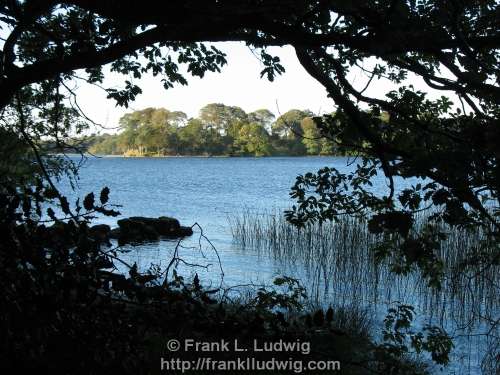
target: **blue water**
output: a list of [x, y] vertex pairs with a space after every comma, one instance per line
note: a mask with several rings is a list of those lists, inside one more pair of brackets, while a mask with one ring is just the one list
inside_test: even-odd
[[[297, 175], [316, 171], [324, 166], [334, 167], [346, 172], [353, 169], [354, 165], [347, 165], [352, 159], [341, 157], [296, 157], [250, 158], [203, 158], [191, 157], [169, 158], [136, 158], [105, 157], [101, 158], [90, 158], [80, 170], [79, 194], [83, 196], [86, 192], [97, 191], [105, 185], [111, 189], [111, 202], [123, 205], [122, 216], [142, 215], [147, 216], [167, 215], [176, 217], [185, 224], [200, 223], [213, 238], [219, 238], [224, 232], [227, 214], [244, 209], [258, 211], [288, 207], [292, 202], [288, 195]], [[385, 187], [385, 179], [381, 177], [375, 180], [375, 190], [382, 191]], [[74, 196], [68, 184], [64, 183], [60, 186], [65, 193]], [[111, 224], [115, 221], [110, 219]]]
[[[258, 213], [274, 211], [281, 212], [293, 204], [289, 193], [297, 175], [315, 171], [326, 166], [337, 168], [345, 173], [355, 168], [352, 158], [338, 157], [284, 157], [262, 158], [212, 158], [194, 157], [154, 158], [90, 157], [80, 169], [77, 189], [73, 191], [67, 181], [63, 180], [60, 185], [61, 191], [73, 200], [92, 191], [97, 195], [103, 186], [110, 187], [110, 203], [122, 205], [120, 217], [100, 217], [94, 221], [115, 226], [118, 219], [131, 216], [171, 216], [179, 219], [182, 225], [192, 226], [196, 222], [203, 228], [203, 232], [215, 246], [220, 255], [225, 274], [224, 281], [229, 285], [251, 282], [268, 284], [279, 272], [269, 259], [239, 248], [232, 240], [228, 219], [228, 215], [234, 215], [246, 211]], [[131, 249], [130, 260], [145, 269], [153, 262], [164, 267], [170, 259], [172, 244], [163, 242]], [[381, 176], [375, 179], [374, 189], [382, 193], [386, 187], [386, 180]], [[205, 276], [215, 282], [219, 275], [216, 265], [206, 270]], [[204, 240], [203, 245], [208, 259], [205, 263], [214, 263], [215, 259], [208, 243]], [[191, 260], [200, 258], [197, 251], [182, 251]], [[195, 243], [199, 236], [199, 231], [190, 241]]]
[[[181, 267], [182, 271], [199, 274], [201, 279], [218, 286], [220, 282], [227, 286], [247, 283], [268, 284], [280, 273], [280, 266], [270, 257], [259, 252], [240, 248], [232, 239], [228, 217], [245, 211], [257, 214], [274, 211], [281, 212], [293, 204], [289, 193], [297, 175], [315, 171], [326, 166], [336, 168], [345, 173], [356, 168], [351, 159], [343, 157], [284, 157], [262, 158], [203, 158], [191, 157], [169, 158], [136, 158], [104, 157], [89, 159], [80, 169], [77, 189], [73, 191], [67, 180], [63, 180], [58, 184], [61, 191], [73, 200], [92, 191], [97, 195], [104, 186], [110, 187], [110, 203], [122, 205], [120, 217], [98, 217], [95, 222], [115, 226], [118, 219], [131, 216], [171, 216], [180, 220], [181, 224], [190, 226], [197, 222], [210, 242], [200, 236], [200, 230], [196, 228], [193, 237], [183, 242], [179, 250], [184, 260], [209, 267], [196, 269]], [[146, 269], [153, 263], [165, 268], [170, 261], [176, 242], [163, 241], [138, 247], [127, 246], [123, 258], [130, 263], [137, 263], [140, 269]], [[374, 180], [373, 191], [381, 195], [387, 191], [387, 180], [380, 174]], [[459, 368], [448, 368], [444, 373], [477, 373], [477, 366], [471, 366], [465, 371]], [[400, 189], [417, 181], [398, 181]], [[222, 263], [223, 277], [218, 262], [218, 258], [211, 244], [215, 247]]]
[[[268, 283], [280, 272], [269, 258], [239, 248], [233, 241], [227, 217], [244, 211], [259, 214], [266, 212], [282, 212], [294, 203], [288, 195], [297, 175], [316, 171], [326, 166], [338, 168], [343, 174], [355, 169], [357, 160], [345, 157], [212, 158], [200, 157], [146, 158], [90, 157], [79, 171], [78, 187], [74, 192], [66, 180], [61, 181], [60, 190], [73, 200], [92, 191], [97, 195], [104, 185], [110, 188], [110, 203], [122, 205], [120, 217], [100, 217], [94, 221], [115, 226], [118, 219], [131, 216], [170, 216], [179, 219], [182, 225], [190, 226], [197, 223], [203, 228], [203, 232], [215, 246], [221, 258], [225, 275], [224, 280], [228, 285], [241, 284], [249, 282]], [[130, 260], [143, 268], [147, 268], [152, 263], [164, 266], [169, 262], [173, 245], [163, 242], [131, 249]], [[387, 182], [381, 174], [374, 179], [373, 190], [381, 195], [387, 188]], [[210, 245], [204, 240], [203, 247], [208, 252], [206, 263], [217, 263]], [[215, 282], [219, 277], [215, 265], [205, 271], [205, 277]], [[198, 261], [199, 252], [183, 250], [183, 256]], [[185, 246], [194, 246], [199, 238], [199, 229], [196, 234]]]

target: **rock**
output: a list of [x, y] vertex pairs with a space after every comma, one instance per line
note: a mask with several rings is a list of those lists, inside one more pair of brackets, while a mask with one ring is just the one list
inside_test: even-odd
[[137, 220], [141, 218], [129, 218], [125, 219], [122, 219], [117, 222], [120, 228], [119, 244], [123, 244], [133, 242], [140, 242], [155, 241], [159, 240], [159, 233], [155, 230], [153, 226], [147, 224], [142, 220]]
[[178, 233], [178, 236], [176, 237], [182, 237], [191, 236], [193, 233], [192, 227], [180, 226], [177, 233]]
[[159, 240], [161, 235], [168, 238], [178, 238], [193, 235], [192, 227], [182, 227], [177, 219], [163, 216], [158, 218], [153, 218], [136, 216], [131, 218], [122, 219], [118, 221], [119, 228], [113, 229], [109, 235], [112, 238], [118, 238], [120, 244], [135, 242], [142, 242]]
[[109, 241], [109, 237], [111, 230], [110, 226], [105, 224], [99, 224], [93, 226], [89, 228], [88, 232], [90, 237], [99, 242], [110, 244]]
[[179, 230], [180, 224], [178, 220], [174, 218], [166, 217], [163, 216], [158, 218], [136, 217], [130, 217], [130, 219], [135, 221], [139, 221], [149, 226], [153, 227], [158, 234], [164, 236], [170, 236]]
[[120, 228], [112, 228], [109, 234], [109, 238], [114, 239], [118, 239], [121, 233]]

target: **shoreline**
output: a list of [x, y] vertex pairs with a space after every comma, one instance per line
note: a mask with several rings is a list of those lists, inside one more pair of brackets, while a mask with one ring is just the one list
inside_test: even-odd
[[[354, 156], [342, 155], [272, 155], [266, 156], [244, 155], [158, 155], [136, 156], [117, 155], [111, 154], [94, 154], [84, 153], [83, 155], [88, 157], [103, 158], [120, 158], [141, 159], [145, 159], [149, 158], [153, 159], [170, 158], [229, 158], [235, 159], [240, 158], [253, 158], [257, 159], [266, 158], [315, 158], [319, 157], [324, 158], [334, 157], [339, 158], [348, 157], [352, 157]], [[80, 156], [83, 154], [73, 153], [54, 153], [48, 155], [57, 156], [65, 155], [68, 156]]]

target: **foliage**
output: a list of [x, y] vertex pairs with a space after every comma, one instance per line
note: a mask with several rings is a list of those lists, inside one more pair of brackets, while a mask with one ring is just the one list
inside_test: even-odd
[[[379, 306], [371, 302], [384, 300], [387, 295], [413, 303], [418, 310], [434, 317], [443, 317], [439, 324], [450, 324], [469, 329], [482, 325], [478, 315], [486, 320], [494, 320], [500, 305], [496, 286], [500, 275], [494, 267], [477, 272], [474, 268], [464, 266], [473, 258], [478, 265], [497, 251], [487, 240], [490, 235], [478, 227], [466, 232], [460, 229], [443, 223], [439, 225], [439, 231], [447, 234], [437, 250], [436, 257], [440, 261], [435, 264], [429, 263], [432, 267], [439, 267], [443, 275], [441, 289], [429, 288], [416, 265], [408, 267], [403, 253], [396, 252], [390, 256], [374, 250], [384, 238], [384, 234], [370, 233], [366, 220], [345, 215], [339, 216], [335, 222], [310, 223], [299, 230], [288, 222], [279, 211], [263, 212], [247, 211], [230, 215], [229, 221], [233, 238], [240, 247], [253, 250], [276, 261], [284, 273], [292, 274], [300, 263], [304, 273], [300, 281], [307, 286], [313, 303], [322, 304], [325, 300], [337, 308], [347, 301], [371, 310], [372, 315], [379, 312]], [[414, 217], [414, 227], [425, 229], [430, 212], [422, 212]], [[422, 254], [412, 252], [415, 248], [405, 248], [407, 254], [414, 257]], [[386, 250], [379, 246], [378, 251]]]
[[[203, 155], [246, 155], [259, 156], [282, 155], [331, 155], [340, 153], [333, 142], [323, 137], [311, 117], [312, 113], [308, 111], [291, 110], [273, 122], [274, 116], [269, 110], [263, 109], [247, 114], [241, 108], [228, 106], [218, 103], [211, 103], [201, 109], [199, 118], [188, 119], [184, 113], [158, 108], [148, 108], [127, 114], [120, 119], [121, 132], [115, 135], [106, 134], [94, 137], [89, 143], [89, 152], [96, 154], [122, 154], [128, 156]], [[297, 136], [290, 130], [296, 128]]]
[[303, 139], [302, 142], [304, 145], [308, 154], [317, 155], [329, 155], [333, 154], [335, 149], [337, 155], [342, 151], [339, 150], [334, 141], [323, 136], [322, 135], [314, 120], [310, 117], [306, 117], [301, 120], [302, 136]]
[[[131, 0], [117, 1], [55, 0], [0, 1], [1, 52], [0, 57], [0, 94], [1, 126], [14, 144], [22, 140], [20, 167], [15, 170], [49, 178], [68, 170], [63, 158], [44, 162], [45, 145], [55, 145], [54, 151], [77, 146], [66, 141], [84, 128], [72, 88], [77, 80], [101, 86], [118, 105], [127, 106], [143, 91], [136, 81], [148, 72], [159, 78], [166, 89], [188, 82], [179, 66], [183, 65], [191, 76], [202, 77], [208, 72], [218, 72], [227, 63], [225, 54], [209, 42], [220, 41], [242, 41], [252, 48], [263, 64], [262, 76], [272, 80], [285, 70], [280, 60], [266, 49], [271, 46], [292, 45], [303, 68], [324, 87], [338, 107], [335, 113], [313, 119], [324, 137], [364, 157], [352, 173], [344, 174], [330, 168], [299, 177], [291, 193], [298, 203], [286, 216], [300, 228], [311, 222], [325, 222], [345, 213], [368, 217], [371, 229], [384, 238], [375, 250], [380, 258], [400, 258], [398, 273], [415, 266], [432, 286], [439, 287], [442, 274], [437, 252], [446, 234], [439, 231], [440, 221], [465, 231], [476, 226], [489, 235], [485, 245], [494, 250], [465, 261], [462, 271], [479, 273], [499, 266], [499, 168], [498, 164], [500, 77], [499, 63], [498, 2], [494, 0], [443, 1], [439, 0], [315, 1], [207, 0], [157, 2], [145, 0], [139, 6]], [[84, 261], [95, 256], [95, 249], [85, 241], [76, 222], [62, 230], [75, 240], [83, 255], [55, 244], [61, 251], [48, 260], [38, 255], [48, 250], [38, 242], [38, 219], [25, 216], [19, 219], [17, 209], [21, 201], [27, 214], [31, 198], [38, 199], [28, 178], [15, 178], [2, 188], [4, 216], [1, 220], [8, 238], [2, 242], [2, 277], [6, 277], [4, 298], [31, 298], [36, 303], [17, 303], [34, 314], [19, 314], [22, 320], [16, 322], [16, 303], [2, 305], [15, 328], [41, 318], [40, 331], [28, 336], [20, 334], [29, 348], [29, 341], [69, 327], [90, 342], [108, 342], [99, 333], [100, 321], [105, 327], [119, 327], [122, 321], [93, 317], [96, 284], [92, 275], [96, 265]], [[72, 258], [84, 258], [75, 278], [69, 277], [77, 291], [60, 288], [59, 282], [69, 275], [52, 266], [40, 273], [24, 260], [31, 257], [41, 263], [40, 269], [63, 259], [62, 268], [73, 272]], [[151, 135], [171, 136], [164, 128], [147, 128], [138, 135], [133, 127], [123, 140], [125, 146], [145, 153], [142, 143], [157, 138]], [[231, 130], [223, 120], [217, 129], [209, 129], [201, 139], [209, 139], [208, 154], [222, 153]], [[454, 95], [453, 101], [446, 97], [431, 99], [406, 83], [415, 76], [420, 77], [430, 89]], [[370, 179], [382, 172], [388, 181], [388, 191], [381, 197], [369, 192]], [[421, 230], [414, 227], [413, 214], [428, 207], [435, 210]], [[104, 67], [124, 77], [122, 87], [106, 87], [104, 75]], [[246, 152], [264, 152], [260, 142], [252, 142], [255, 131], [244, 131]], [[285, 134], [294, 152], [301, 153], [306, 146], [291, 133]], [[378, 81], [398, 87], [384, 94], [367, 88]], [[422, 179], [411, 188], [399, 191], [396, 185], [400, 178]], [[83, 304], [92, 320], [71, 321]], [[359, 88], [349, 79], [356, 73], [366, 75], [366, 82]], [[78, 295], [79, 280], [83, 280], [82, 303], [72, 304], [70, 296]], [[31, 347], [26, 353], [40, 353], [51, 344]], [[184, 136], [198, 132], [201, 123], [194, 123]], [[488, 332], [498, 328], [499, 320], [488, 321]], [[55, 192], [64, 212], [69, 204]], [[127, 339], [124, 344], [117, 352], [127, 354]], [[302, 135], [296, 121], [289, 120], [293, 128]], [[50, 322], [54, 317], [67, 323], [60, 325]], [[56, 309], [43, 309], [45, 301]], [[24, 277], [16, 275], [21, 267]], [[74, 341], [63, 343], [72, 348]], [[275, 128], [280, 135], [284, 128]]]
[[[3, 292], [0, 297], [2, 342], [0, 349], [3, 359], [2, 368], [6, 370], [42, 370], [47, 372], [82, 374], [119, 371], [129, 374], [147, 374], [157, 368], [159, 358], [172, 356], [164, 348], [165, 340], [174, 337], [179, 339], [195, 337], [203, 341], [238, 339], [241, 345], [257, 339], [268, 341], [280, 336], [282, 340], [311, 342], [311, 358], [326, 358], [324, 349], [330, 358], [339, 358], [346, 367], [356, 368], [359, 357], [382, 366], [370, 353], [374, 353], [368, 337], [354, 331], [345, 332], [331, 309], [325, 313], [317, 311], [312, 315], [302, 312], [306, 293], [298, 280], [284, 276], [276, 279], [273, 287], [263, 287], [251, 292], [251, 299], [234, 301], [234, 290], [206, 288], [196, 275], [188, 281], [174, 270], [169, 279], [169, 273], [156, 267], [141, 273], [135, 264], [129, 265], [120, 260], [120, 248], [109, 247], [101, 237], [93, 235], [89, 225], [93, 215], [100, 214], [114, 216], [118, 214], [109, 202], [110, 189], [104, 188], [97, 197], [93, 192], [72, 206], [51, 187], [38, 180], [31, 191], [19, 192], [4, 185], [0, 197], [0, 228], [3, 234], [0, 244], [0, 265], [3, 271], [0, 277]], [[42, 209], [49, 204], [58, 206], [65, 217], [58, 217], [51, 206], [46, 209], [48, 219], [40, 220]], [[238, 353], [210, 353], [215, 357], [231, 358]], [[118, 271], [118, 265], [125, 266], [128, 272]], [[189, 352], [175, 354], [189, 358]], [[285, 361], [289, 359], [291, 353], [283, 353]], [[364, 350], [355, 347], [362, 342]]]
[[413, 306], [398, 304], [394, 307], [389, 308], [388, 313], [384, 320], [383, 338], [385, 342], [383, 346], [386, 352], [397, 357], [409, 352], [411, 347], [418, 355], [423, 351], [428, 351], [431, 355], [432, 359], [438, 364], [445, 365], [449, 362], [449, 355], [453, 347], [450, 337], [440, 327], [427, 325], [423, 328], [423, 332], [415, 332], [410, 328], [415, 314]]
[[307, 297], [305, 288], [301, 285], [299, 280], [286, 276], [279, 277], [274, 280], [274, 285], [284, 288], [284, 291], [269, 290], [265, 288], [259, 288], [256, 298], [256, 307], [260, 309], [265, 308], [272, 310], [278, 308], [293, 311], [299, 311], [303, 308], [304, 302]]
[[18, 134], [3, 128], [0, 128], [0, 136], [2, 139], [0, 153], [5, 156], [0, 161], [0, 177], [4, 183], [6, 179], [21, 180], [29, 176], [35, 172], [32, 166], [29, 147], [19, 138]]

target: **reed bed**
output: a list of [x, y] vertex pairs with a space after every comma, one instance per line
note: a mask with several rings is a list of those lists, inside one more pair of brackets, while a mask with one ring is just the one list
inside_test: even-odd
[[[498, 251], [486, 242], [487, 237], [481, 230], [465, 231], [443, 226], [443, 230], [448, 234], [439, 251], [439, 257], [444, 261], [445, 275], [441, 289], [431, 289], [417, 270], [406, 276], [398, 276], [390, 271], [389, 261], [376, 264], [372, 248], [381, 238], [368, 232], [367, 225], [363, 220], [345, 216], [340, 218], [337, 222], [309, 225], [299, 230], [288, 223], [280, 212], [271, 212], [256, 214], [247, 211], [229, 218], [233, 239], [241, 248], [252, 249], [270, 257], [276, 264], [280, 272], [292, 274], [301, 278], [306, 285], [312, 298], [319, 302], [343, 306], [354, 304], [361, 307], [371, 307], [396, 301], [411, 303], [427, 318], [444, 326], [462, 327], [474, 331], [481, 322], [498, 319], [500, 296], [499, 292], [500, 274], [498, 266], [492, 266], [482, 272], [475, 270], [463, 271], [462, 262], [467, 258], [478, 257], [481, 251]], [[417, 225], [423, 225], [425, 219], [423, 215], [417, 218]]]

